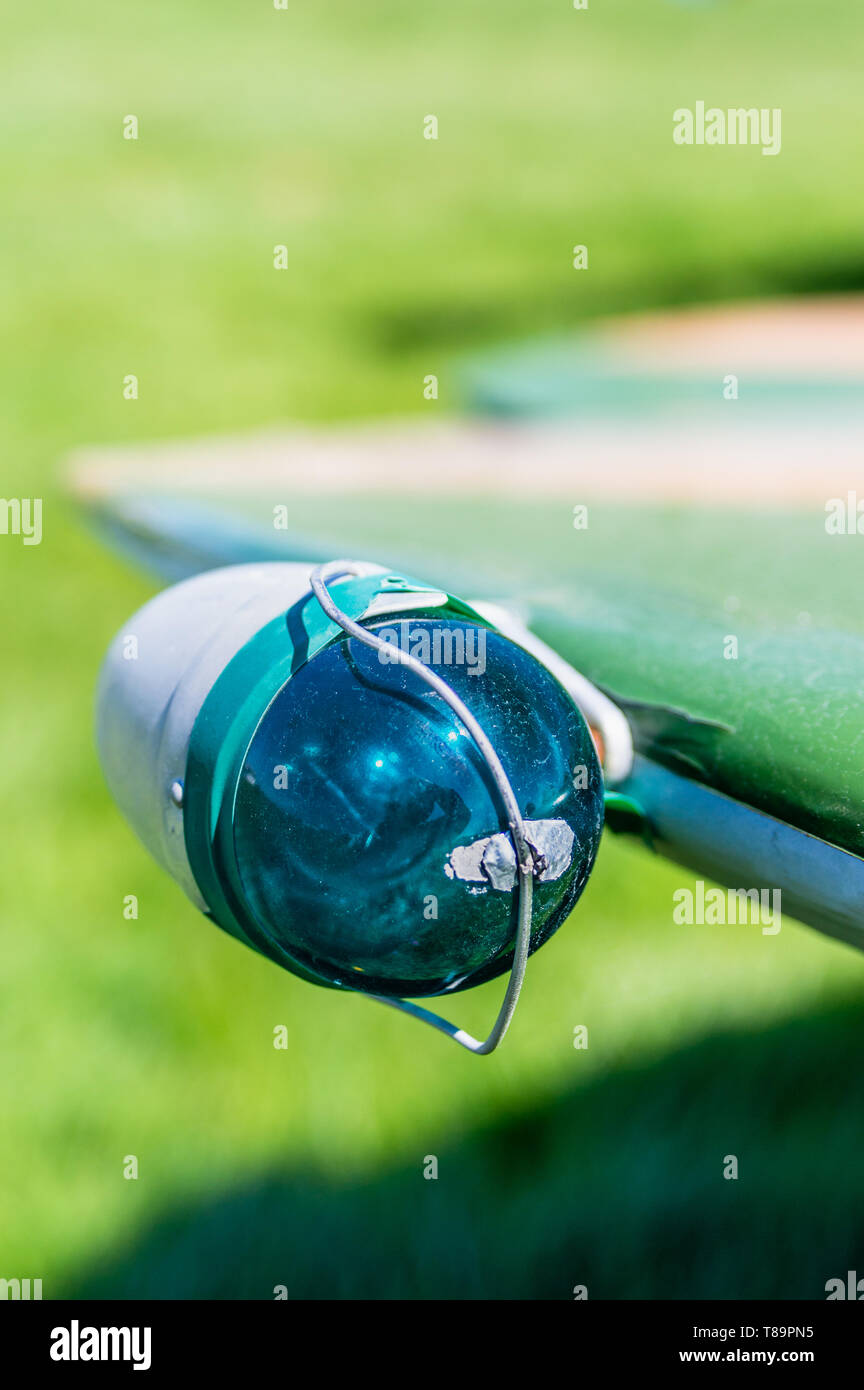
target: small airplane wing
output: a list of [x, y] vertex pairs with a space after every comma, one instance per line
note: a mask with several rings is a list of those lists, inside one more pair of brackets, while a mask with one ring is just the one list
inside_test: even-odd
[[75, 463], [76, 488], [92, 521], [126, 554], [169, 581], [215, 566], [257, 559], [317, 561], [339, 557], [379, 561], [466, 596], [508, 604], [540, 638], [621, 705], [631, 723], [637, 755], [633, 771], [608, 808], [611, 826], [638, 834], [658, 851], [734, 889], [781, 890], [784, 911], [847, 941], [864, 946], [864, 728], [859, 697], [864, 680], [863, 550], [859, 535], [826, 528], [826, 502], [842, 500], [846, 526], [858, 515], [846, 491], [853, 460], [838, 443], [834, 471], [798, 467], [787, 497], [773, 431], [771, 455], [759, 454], [751, 433], [731, 452], [728, 439], [696, 470], [691, 452], [665, 428], [602, 437], [608, 468], [599, 467], [589, 422], [574, 426], [461, 424], [307, 431], [120, 455], [91, 453]]

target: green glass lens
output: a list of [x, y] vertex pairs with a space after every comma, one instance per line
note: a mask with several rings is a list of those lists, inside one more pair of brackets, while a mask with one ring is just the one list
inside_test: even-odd
[[[241, 772], [234, 810], [234, 848], [242, 888], [259, 929], [298, 963], [337, 985], [395, 996], [420, 996], [466, 988], [509, 969], [515, 932], [516, 895], [507, 879], [509, 838], [499, 797], [475, 743], [440, 696], [408, 669], [348, 637], [332, 644], [300, 668], [274, 699], [256, 731]], [[602, 825], [602, 778], [589, 731], [566, 692], [534, 658], [495, 632], [456, 620], [414, 617], [373, 627], [377, 634], [411, 651], [445, 678], [474, 713], [498, 750], [526, 821], [549, 823], [552, 849], [571, 844], [569, 859], [536, 884], [532, 950], [555, 932], [577, 900], [593, 864]], [[498, 835], [483, 856], [481, 842]]]

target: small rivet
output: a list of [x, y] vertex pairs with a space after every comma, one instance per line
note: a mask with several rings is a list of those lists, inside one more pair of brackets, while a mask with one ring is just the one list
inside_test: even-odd
[[181, 809], [183, 803], [183, 799], [184, 791], [182, 781], [176, 780], [170, 785], [170, 796], [174, 805]]

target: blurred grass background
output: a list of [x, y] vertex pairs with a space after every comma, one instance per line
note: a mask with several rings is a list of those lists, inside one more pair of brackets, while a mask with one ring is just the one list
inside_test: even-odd
[[[209, 926], [150, 862], [110, 804], [92, 752], [92, 690], [104, 645], [152, 586], [94, 545], [63, 493], [57, 462], [74, 445], [228, 431], [286, 419], [327, 420], [456, 407], [448, 366], [460, 352], [618, 311], [717, 298], [864, 287], [859, 126], [864, 17], [855, 1], [738, 0], [706, 6], [621, 0], [574, 13], [563, 0], [331, 3], [280, 12], [247, 0], [74, 7], [51, 1], [3, 17], [0, 106], [4, 126], [0, 394], [3, 496], [44, 496], [44, 541], [37, 548], [0, 536], [4, 822], [0, 854], [0, 1277], [43, 1278], [45, 1295], [268, 1297], [282, 1283], [295, 1296], [565, 1297], [585, 1283], [592, 1297], [823, 1296], [825, 1280], [861, 1265], [861, 961], [851, 952], [789, 923], [777, 939], [743, 928], [681, 930], [671, 923], [671, 896], [683, 873], [610, 840], [574, 919], [532, 963], [520, 1016], [502, 1053], [478, 1063], [386, 1011], [295, 982]], [[671, 111], [696, 102], [783, 107], [783, 151], [677, 149], [671, 141]], [[497, 1006], [499, 984], [459, 998], [459, 1020], [479, 1031]], [[425, 373], [441, 374], [441, 400], [431, 408], [420, 394]], [[591, 271], [573, 275], [571, 246], [589, 244]], [[123, 401], [122, 378], [139, 375], [140, 400]], [[727, 1153], [740, 1156], [740, 1181], [721, 1178]], [[127, 113], [140, 119], [138, 142], [120, 138]], [[275, 244], [288, 246], [289, 272], [272, 270]], [[574, 1025], [589, 1025], [590, 1049], [573, 1050]], [[438, 143], [421, 139], [427, 113], [440, 120]], [[422, 1180], [425, 1155], [439, 1156], [439, 1181]], [[141, 900], [137, 923], [121, 915], [127, 893]], [[138, 1182], [121, 1177], [126, 1154], [140, 1161]], [[288, 1027], [288, 1051], [271, 1046], [277, 1024]]]

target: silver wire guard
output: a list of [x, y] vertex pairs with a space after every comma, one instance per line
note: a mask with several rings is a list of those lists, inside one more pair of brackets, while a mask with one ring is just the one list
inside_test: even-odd
[[[468, 707], [442, 678], [411, 654], [400, 650], [397, 658], [440, 695], [468, 731], [486, 762], [505, 809], [518, 867], [518, 898], [517, 929], [512, 966], [503, 1002], [492, 1029], [485, 1040], [479, 1040], [433, 1012], [406, 1000], [370, 994], [368, 998], [397, 1009], [441, 1031], [465, 1049], [477, 1055], [488, 1055], [496, 1049], [504, 1037], [514, 1013], [524, 979], [530, 943], [534, 876], [540, 869], [533, 849], [526, 837], [524, 824], [514, 792], [491, 741]], [[353, 562], [341, 560], [319, 565], [310, 576], [311, 588], [324, 612], [347, 633], [371, 648], [386, 651], [390, 661], [393, 657], [393, 648], [346, 615], [334, 601], [327, 587], [330, 581], [347, 574], [355, 574], [358, 568]]]

